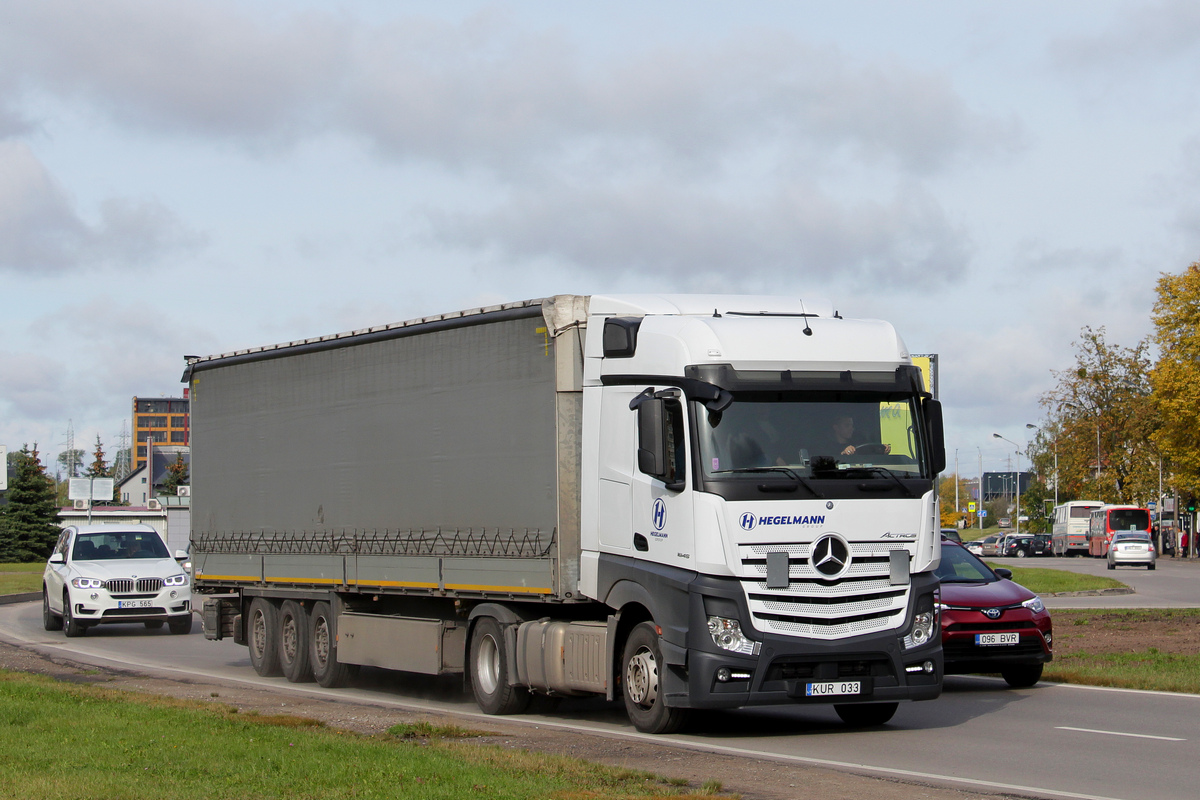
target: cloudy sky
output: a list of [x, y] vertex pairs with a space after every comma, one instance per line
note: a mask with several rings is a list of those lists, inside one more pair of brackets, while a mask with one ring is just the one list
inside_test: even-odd
[[1130, 346], [1148, 333], [1155, 278], [1200, 259], [1200, 9], [1195, 2], [715, 2], [322, 2], [318, 0], [5, 0], [0, 11], [0, 441], [11, 449], [36, 441], [51, 462], [73, 428], [77, 446], [90, 451], [98, 434], [112, 454], [133, 396], [179, 395], [184, 354], [208, 354], [553, 293], [664, 292], [771, 293], [829, 297], [844, 315], [893, 321], [914, 353], [939, 353], [951, 465], [957, 452], [964, 475], [1007, 467], [1014, 448], [990, 436], [996, 431], [1021, 444], [1056, 370], [1068, 367], [1080, 328], [1106, 326], [1110, 342]]

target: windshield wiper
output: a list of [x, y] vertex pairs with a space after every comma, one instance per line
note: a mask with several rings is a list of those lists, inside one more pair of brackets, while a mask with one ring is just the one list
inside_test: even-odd
[[872, 473], [885, 475], [893, 480], [909, 498], [916, 497], [916, 496], [893, 471], [883, 467], [861, 465], [863, 466], [851, 466], [846, 469], [845, 472], [864, 471]]
[[[722, 473], [759, 473], [780, 472], [786, 475], [804, 487], [814, 496], [820, 498], [824, 498], [824, 494], [817, 490], [810, 482], [790, 468], [785, 466], [770, 466], [766, 467], [750, 467], [719, 471]], [[762, 485], [759, 486], [760, 490], [764, 490]]]

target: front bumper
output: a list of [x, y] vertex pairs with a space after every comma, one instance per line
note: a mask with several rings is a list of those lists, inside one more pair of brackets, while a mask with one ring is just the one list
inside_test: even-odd
[[104, 589], [71, 589], [68, 596], [72, 606], [72, 617], [86, 625], [156, 621], [167, 621], [192, 613], [192, 594], [189, 586], [177, 587], [165, 587], [155, 594], [113, 595]]
[[[946, 674], [960, 674], [997, 672], [1009, 667], [1030, 666], [1052, 661], [1052, 630], [1048, 616], [1034, 618], [1032, 614], [1021, 620], [1009, 620], [998, 623], [990, 622], [978, 611], [951, 610], [943, 612], [942, 646]], [[978, 634], [1018, 633], [1019, 643], [1011, 645], [977, 645]]]
[[[754, 705], [874, 703], [936, 699], [940, 694], [943, 674], [941, 642], [936, 634], [924, 645], [905, 650], [903, 640], [912, 621], [915, 598], [933, 592], [937, 582], [916, 575], [904, 623], [897, 629], [836, 640], [794, 637], [748, 631], [746, 635], [762, 644], [758, 656], [747, 656], [717, 648], [708, 634], [704, 599], [718, 597], [738, 605], [743, 621], [749, 618], [739, 583], [703, 577], [691, 587], [688, 647], [675, 658], [669, 657], [664, 681], [668, 706], [713, 709]], [[814, 683], [839, 686], [858, 683], [859, 693], [809, 696], [805, 688]]]

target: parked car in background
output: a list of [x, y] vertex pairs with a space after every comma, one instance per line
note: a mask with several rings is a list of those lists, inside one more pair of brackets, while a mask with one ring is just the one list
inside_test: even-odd
[[983, 542], [979, 540], [965, 542], [963, 545], [967, 550], [977, 557], [983, 555]]
[[1000, 551], [998, 555], [1009, 557], [1025, 558], [1033, 555], [1034, 536], [1018, 535], [1013, 534], [1005, 537]]
[[981, 540], [982, 556], [997, 556], [999, 549], [999, 544], [1001, 537], [998, 535], [991, 535]]
[[1011, 518], [1003, 517], [998, 520], [998, 525], [1002, 528], [1010, 528], [1012, 523], [1011, 522]]
[[1157, 554], [1153, 541], [1148, 533], [1136, 531], [1114, 533], [1107, 554], [1107, 568], [1113, 570], [1119, 565], [1144, 566], [1149, 570], [1155, 570]]
[[191, 579], [179, 562], [186, 560], [188, 554], [180, 549], [173, 558], [156, 530], [146, 525], [94, 525], [90, 526], [69, 526], [62, 531], [44, 571], [42, 596], [44, 629], [50, 631], [63, 630], [67, 637], [83, 636], [91, 626], [112, 623], [142, 623], [148, 628], [161, 628], [166, 622], [172, 634], [189, 634], [192, 626]]
[[945, 674], [962, 674], [980, 672], [998, 672], [1011, 687], [1030, 687], [1040, 680], [1045, 663], [1052, 661], [1053, 632], [1050, 615], [1037, 595], [1011, 580], [1011, 571], [1004, 569], [993, 570], [963, 547], [942, 539], [940, 564], [936, 571], [941, 582], [940, 609]]
[[1043, 556], [1048, 557], [1053, 555], [1051, 544], [1051, 538], [1049, 534], [1035, 534], [1033, 538], [1034, 539], [1032, 555], [1041, 557]]
[[941, 532], [942, 536], [953, 541], [961, 543], [961, 537], [958, 529], [942, 527]]

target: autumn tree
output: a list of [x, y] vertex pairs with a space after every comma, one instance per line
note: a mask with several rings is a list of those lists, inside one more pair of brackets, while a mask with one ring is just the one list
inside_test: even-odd
[[1143, 503], [1157, 497], [1159, 452], [1153, 438], [1158, 426], [1158, 412], [1151, 394], [1149, 340], [1143, 340], [1130, 349], [1107, 343], [1104, 328], [1084, 327], [1077, 343], [1075, 367], [1055, 372], [1056, 386], [1040, 398], [1048, 416], [1028, 450], [1035, 471], [1042, 476], [1053, 473], [1053, 452], [1057, 451], [1059, 499], [1092, 499], [1112, 503]]
[[32, 450], [26, 444], [18, 454], [17, 471], [6, 494], [8, 500], [0, 526], [0, 561], [32, 561], [47, 558], [60, 533], [54, 483], [45, 472], [35, 443]]
[[1176, 488], [1195, 494], [1200, 492], [1200, 365], [1200, 263], [1192, 263], [1181, 275], [1161, 274], [1156, 286], [1157, 296], [1151, 318], [1155, 326], [1154, 338], [1159, 350], [1159, 359], [1151, 372], [1155, 409], [1160, 423], [1154, 435], [1155, 444], [1160, 448]]
[[163, 485], [163, 493], [170, 495], [177, 494], [178, 487], [182, 485], [187, 485], [189, 480], [189, 472], [187, 463], [184, 460], [182, 453], [177, 453], [177, 457], [175, 461], [168, 466], [166, 479]]

